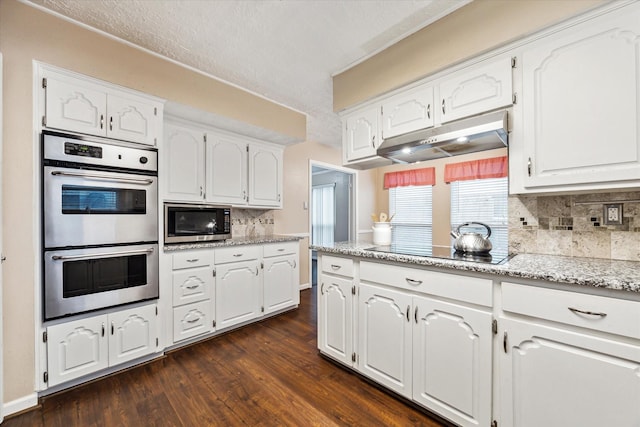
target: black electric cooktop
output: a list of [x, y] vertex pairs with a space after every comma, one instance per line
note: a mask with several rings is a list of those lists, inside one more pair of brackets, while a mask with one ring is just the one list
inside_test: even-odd
[[388, 253], [436, 258], [474, 262], [498, 265], [508, 260], [509, 256], [507, 252], [494, 249], [487, 254], [476, 254], [457, 252], [453, 248], [444, 246], [432, 246], [428, 247], [394, 243], [394, 244], [383, 246], [375, 246], [364, 249], [368, 251]]

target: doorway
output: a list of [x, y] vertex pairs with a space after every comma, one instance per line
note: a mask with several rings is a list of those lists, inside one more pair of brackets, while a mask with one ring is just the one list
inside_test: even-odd
[[[309, 191], [310, 211], [309, 217], [310, 221], [310, 244], [321, 245], [331, 245], [336, 242], [355, 240], [357, 226], [356, 222], [357, 214], [356, 194], [357, 182], [357, 172], [350, 169], [310, 160], [310, 187]], [[317, 282], [317, 255], [315, 250], [309, 250], [310, 262], [310, 283], [313, 287]]]

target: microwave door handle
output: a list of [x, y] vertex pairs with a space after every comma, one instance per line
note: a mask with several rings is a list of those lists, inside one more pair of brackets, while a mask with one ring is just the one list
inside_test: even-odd
[[115, 182], [130, 183], [134, 183], [144, 185], [149, 185], [153, 183], [153, 179], [145, 179], [129, 178], [113, 177], [88, 173], [60, 171], [55, 170], [51, 171], [51, 175], [58, 176], [62, 176], [77, 177], [86, 178], [109, 181]]
[[140, 254], [151, 254], [154, 250], [152, 247], [147, 249], [126, 251], [111, 252], [105, 253], [84, 254], [80, 255], [56, 255], [52, 256], [52, 260], [63, 260], [61, 261], [70, 260], [87, 259], [100, 257], [111, 256], [129, 255]]

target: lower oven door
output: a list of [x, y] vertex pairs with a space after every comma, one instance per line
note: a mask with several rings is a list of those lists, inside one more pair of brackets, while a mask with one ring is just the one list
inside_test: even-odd
[[123, 304], [158, 298], [159, 294], [158, 273], [158, 244], [142, 244], [134, 245], [53, 251], [44, 251], [44, 319], [47, 320]]
[[43, 170], [44, 244], [45, 248], [50, 248], [158, 241], [157, 184], [157, 177], [127, 173], [98, 171], [47, 166]]

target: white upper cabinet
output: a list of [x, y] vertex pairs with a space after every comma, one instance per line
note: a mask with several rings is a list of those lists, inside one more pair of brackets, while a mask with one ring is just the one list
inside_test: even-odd
[[204, 132], [195, 128], [166, 123], [164, 133], [164, 140], [160, 155], [163, 160], [163, 167], [160, 174], [163, 180], [163, 194], [165, 199], [184, 201], [203, 201], [205, 196], [204, 192], [205, 186]]
[[439, 118], [438, 122], [444, 123], [504, 107], [512, 104], [513, 96], [512, 60], [510, 56], [503, 56], [498, 59], [488, 60], [464, 69], [440, 80], [439, 85], [439, 101], [438, 110]]
[[640, 108], [640, 5], [635, 3], [629, 6], [588, 21], [577, 24], [525, 46], [522, 53], [522, 106], [518, 134], [521, 145], [510, 160], [512, 180], [511, 192], [581, 190], [604, 188], [620, 188], [637, 184], [640, 177], [640, 131], [638, 127]]
[[237, 205], [247, 204], [248, 200], [247, 189], [247, 142], [235, 137], [208, 131], [206, 147], [207, 165], [206, 175], [207, 201], [218, 203]]
[[391, 97], [382, 104], [382, 138], [388, 138], [424, 128], [432, 127], [434, 124], [434, 91], [432, 86], [428, 85], [422, 85]]
[[283, 152], [281, 148], [260, 144], [250, 143], [248, 152], [249, 184], [249, 193], [248, 197], [249, 205], [257, 207], [269, 207], [282, 208], [283, 167]]
[[380, 119], [380, 106], [374, 106], [352, 113], [343, 120], [343, 130], [344, 134], [343, 139], [344, 143], [343, 148], [345, 156], [344, 163], [351, 161], [371, 157], [376, 155], [376, 151], [381, 142], [379, 121]]
[[51, 67], [41, 65], [43, 96], [42, 109], [42, 126], [49, 128], [105, 137], [157, 146], [157, 141], [161, 137], [163, 104], [159, 99], [137, 92], [116, 87], [105, 82]]

